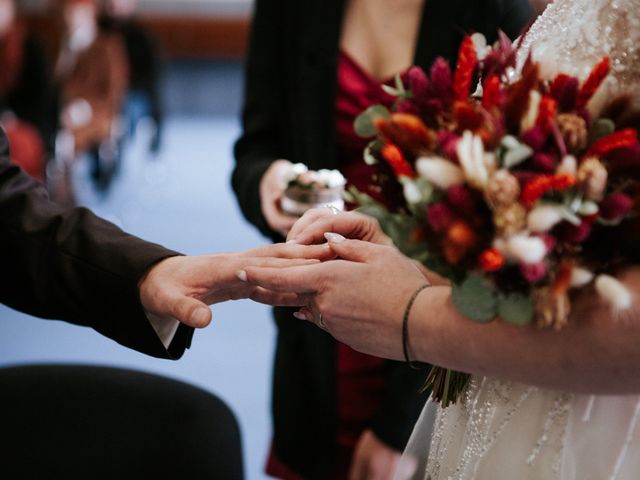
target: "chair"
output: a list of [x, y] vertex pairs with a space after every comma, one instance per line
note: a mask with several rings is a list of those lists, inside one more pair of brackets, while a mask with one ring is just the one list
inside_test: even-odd
[[164, 479], [243, 479], [242, 453], [239, 426], [232, 412], [221, 400], [209, 393], [184, 383], [150, 374], [114, 368], [79, 366], [44, 365], [15, 367], [0, 369], [0, 477], [8, 479]]

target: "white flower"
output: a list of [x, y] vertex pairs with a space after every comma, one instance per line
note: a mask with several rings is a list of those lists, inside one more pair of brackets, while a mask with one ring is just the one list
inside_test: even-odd
[[416, 163], [416, 169], [419, 175], [437, 187], [444, 190], [456, 185], [464, 183], [464, 172], [456, 165], [450, 161], [439, 157], [420, 157]]
[[487, 41], [485, 36], [480, 33], [476, 33], [470, 36], [473, 42], [476, 52], [477, 58], [481, 61], [485, 59], [487, 55], [491, 52], [492, 48], [491, 46], [487, 45]]
[[542, 95], [536, 90], [531, 90], [529, 100], [529, 105], [527, 111], [523, 117], [521, 121], [520, 127], [522, 132], [529, 130], [535, 126], [536, 121], [539, 114], [539, 109], [542, 98]]
[[630, 308], [632, 304], [632, 296], [629, 290], [619, 281], [613, 277], [608, 275], [600, 275], [596, 278], [595, 287], [600, 296], [612, 306], [614, 310], [618, 311]]
[[579, 288], [584, 286], [591, 282], [594, 278], [594, 274], [588, 270], [580, 267], [573, 267], [571, 273], [570, 284], [572, 288]]
[[400, 180], [403, 186], [403, 190], [404, 196], [406, 200], [410, 205], [417, 204], [421, 202], [423, 198], [422, 194], [419, 188], [414, 181], [407, 177], [401, 177]]
[[529, 213], [527, 221], [528, 227], [531, 231], [538, 233], [546, 232], [552, 229], [556, 225], [562, 221], [564, 217], [561, 212], [561, 207], [553, 205], [543, 205], [535, 208]]
[[469, 131], [465, 131], [462, 138], [457, 143], [456, 150], [467, 181], [476, 188], [480, 189], [484, 189], [488, 182], [490, 174], [490, 167], [495, 167], [495, 156], [485, 153], [482, 139]]
[[547, 251], [546, 245], [542, 239], [537, 237], [532, 237], [521, 234], [519, 235], [515, 235], [507, 240], [507, 249], [510, 257], [514, 258], [522, 263], [529, 264], [537, 263], [542, 261], [546, 255]]
[[566, 155], [562, 160], [559, 165], [556, 171], [557, 174], [567, 174], [573, 176], [577, 175], [577, 161], [575, 157], [571, 155]]

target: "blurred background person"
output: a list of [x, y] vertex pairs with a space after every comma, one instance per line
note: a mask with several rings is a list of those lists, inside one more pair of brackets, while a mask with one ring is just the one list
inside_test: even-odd
[[13, 162], [19, 164], [32, 176], [40, 181], [44, 181], [46, 161], [46, 152], [52, 144], [53, 112], [51, 77], [45, 53], [42, 46], [28, 31], [24, 24], [17, 17], [15, 0], [0, 0], [0, 121], [11, 141], [13, 152]]
[[162, 58], [155, 39], [136, 18], [139, 0], [102, 0], [99, 21], [103, 31], [116, 33], [122, 40], [126, 49], [129, 73], [129, 84], [127, 96], [124, 107], [123, 114], [128, 136], [135, 134], [137, 123], [144, 118], [152, 119], [154, 131], [149, 146], [152, 153], [157, 155], [160, 146], [163, 118], [163, 108], [160, 95], [162, 66]]
[[62, 203], [73, 203], [70, 178], [71, 166], [80, 155], [89, 154], [92, 160], [92, 176], [99, 189], [105, 190], [109, 185], [120, 159], [122, 134], [121, 115], [128, 84], [128, 71], [126, 51], [120, 38], [116, 35], [101, 31], [98, 24], [98, 7], [95, 0], [60, 0], [57, 4], [62, 25], [62, 38], [55, 66], [55, 78], [59, 95], [60, 125], [61, 130], [56, 141], [57, 164], [61, 167], [60, 180], [53, 188], [54, 199]]

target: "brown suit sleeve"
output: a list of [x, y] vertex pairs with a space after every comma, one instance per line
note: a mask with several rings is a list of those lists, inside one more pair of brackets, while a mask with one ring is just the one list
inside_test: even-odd
[[64, 209], [51, 202], [42, 186], [10, 162], [8, 143], [4, 132], [0, 131], [0, 263], [2, 270], [0, 277], [0, 301], [13, 308], [39, 317], [62, 320], [89, 327], [125, 346], [156, 357], [178, 358], [190, 344], [193, 330], [181, 325], [169, 351], [164, 348], [144, 314], [139, 298], [137, 283], [146, 270], [155, 263], [177, 253], [127, 234], [112, 224], [99, 218], [84, 208]]

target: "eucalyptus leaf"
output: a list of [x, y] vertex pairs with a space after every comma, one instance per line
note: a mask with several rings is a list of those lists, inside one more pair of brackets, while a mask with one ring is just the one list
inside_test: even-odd
[[452, 299], [455, 306], [463, 315], [475, 321], [483, 323], [491, 321], [497, 315], [497, 294], [495, 288], [482, 277], [475, 275], [470, 275], [460, 284], [454, 284], [452, 291]]
[[508, 169], [512, 168], [522, 163], [533, 155], [534, 152], [532, 148], [525, 144], [519, 143], [518, 145], [511, 148], [506, 149], [504, 153], [503, 160], [503, 166]]
[[589, 139], [590, 143], [592, 143], [603, 137], [614, 133], [616, 127], [614, 122], [611, 120], [606, 118], [602, 118], [595, 121], [590, 130], [589, 135]]
[[373, 122], [378, 118], [390, 119], [391, 115], [388, 109], [381, 105], [375, 105], [370, 107], [357, 117], [354, 122], [354, 129], [357, 134], [362, 137], [367, 138], [373, 137], [377, 134], [377, 130]]
[[498, 314], [502, 320], [508, 323], [516, 325], [527, 325], [533, 320], [535, 311], [533, 303], [529, 297], [519, 293], [513, 293], [506, 295], [501, 295], [498, 300]]

